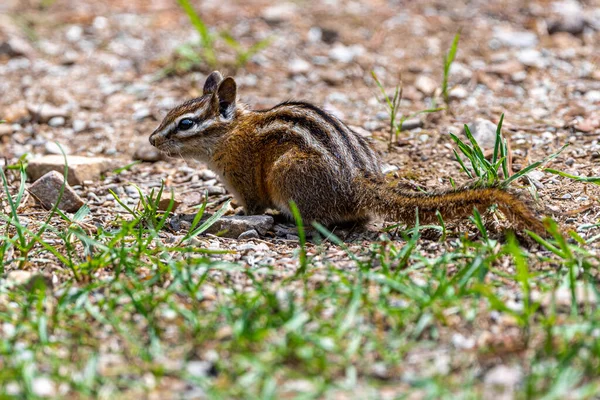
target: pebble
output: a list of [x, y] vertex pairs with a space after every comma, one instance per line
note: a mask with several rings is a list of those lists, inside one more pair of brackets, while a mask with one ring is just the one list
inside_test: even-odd
[[0, 137], [5, 136], [11, 135], [13, 133], [13, 129], [11, 125], [5, 124], [0, 124]]
[[34, 274], [32, 271], [20, 270], [14, 270], [9, 272], [6, 276], [5, 280], [13, 285], [23, 285], [27, 283], [31, 279]]
[[196, 378], [204, 378], [208, 376], [213, 366], [212, 362], [197, 360], [189, 361], [186, 366], [186, 372], [190, 375]]
[[[99, 157], [67, 156], [67, 162], [69, 167], [68, 176], [68, 182], [72, 185], [81, 185], [85, 181], [97, 181], [102, 173], [113, 169], [117, 166], [114, 161], [106, 158]], [[29, 161], [27, 168], [27, 173], [30, 178], [34, 180], [38, 179], [50, 171], [56, 171], [62, 174], [64, 170], [64, 159], [62, 155], [49, 155]]]
[[254, 229], [251, 229], [247, 231], [240, 234], [238, 238], [238, 239], [242, 240], [247, 239], [255, 239], [259, 238], [259, 236], [258, 232]]
[[133, 115], [133, 119], [137, 121], [139, 121], [152, 117], [152, 113], [150, 109], [145, 107], [142, 107], [134, 112]]
[[275, 24], [291, 20], [297, 13], [297, 6], [292, 3], [280, 3], [275, 5], [267, 7], [263, 10], [262, 15], [263, 19], [269, 23]]
[[495, 144], [496, 136], [496, 132], [497, 126], [492, 122], [486, 119], [478, 118], [473, 123], [467, 124], [473, 136], [480, 146], [481, 147], [487, 149], [493, 149]]
[[205, 170], [201, 170], [199, 173], [200, 178], [205, 181], [211, 180], [216, 178], [218, 176], [213, 171], [206, 169]]
[[364, 53], [366, 51], [362, 45], [358, 45], [346, 46], [338, 43], [333, 46], [329, 52], [329, 57], [334, 60], [343, 63], [349, 63], [353, 61], [356, 57]]
[[579, 35], [583, 33], [586, 25], [584, 11], [578, 2], [568, 0], [552, 3], [553, 8], [556, 12], [556, 16], [553, 18], [547, 21], [547, 29], [549, 34], [553, 34], [561, 32], [565, 32], [574, 35]]
[[449, 92], [449, 97], [455, 99], [463, 99], [467, 98], [469, 94], [467, 90], [463, 87], [461, 86], [460, 86], [452, 88]]
[[573, 166], [575, 162], [575, 160], [571, 157], [569, 158], [565, 161], [565, 164], [568, 166]]
[[561, 199], [565, 200], [573, 198], [571, 197], [573, 196], [569, 193], [567, 193], [563, 195], [562, 194]]
[[[492, 40], [496, 40], [503, 46], [515, 48], [532, 48], [538, 45], [538, 39], [534, 32], [526, 31], [514, 31], [504, 28], [500, 28], [495, 30], [494, 35]], [[496, 46], [492, 43], [490, 43], [490, 47], [495, 48]]]
[[[64, 182], [64, 178], [62, 174], [56, 171], [50, 171], [38, 179], [30, 186], [29, 191], [38, 201], [40, 201], [43, 207], [50, 210], [57, 201]], [[75, 191], [67, 184], [64, 188], [63, 194], [59, 203], [58, 208], [64, 211], [73, 213], [80, 209], [84, 204], [83, 200], [79, 197]]]
[[594, 103], [600, 102], [600, 90], [593, 90], [586, 92], [584, 96], [584, 99], [589, 102]]
[[72, 127], [74, 132], [77, 133], [84, 131], [87, 127], [87, 123], [84, 120], [76, 119], [72, 121]]
[[547, 61], [544, 58], [541, 52], [535, 49], [524, 49], [517, 52], [516, 56], [519, 61], [524, 65], [529, 66], [527, 67], [543, 68], [547, 65]]
[[47, 123], [55, 117], [61, 117], [65, 118], [68, 117], [68, 110], [64, 107], [57, 107], [50, 104], [29, 104], [27, 107], [30, 114], [32, 118], [42, 123]]
[[498, 365], [488, 371], [483, 379], [486, 386], [491, 386], [495, 387], [500, 386], [510, 391], [514, 390], [521, 381], [523, 376], [520, 366], [512, 366]]
[[46, 377], [35, 377], [32, 382], [32, 390], [35, 395], [41, 397], [52, 397], [56, 396], [56, 388], [54, 382], [50, 378]]
[[311, 64], [309, 63], [305, 60], [299, 58], [295, 58], [288, 64], [288, 68], [291, 73], [295, 75], [298, 74], [303, 74], [309, 72], [311, 69]]
[[53, 117], [48, 121], [48, 125], [52, 127], [59, 127], [64, 126], [66, 121], [64, 117], [60, 116], [55, 116], [57, 117]]
[[62, 155], [61, 149], [61, 147], [65, 154], [69, 154], [72, 152], [71, 151], [70, 147], [64, 144], [58, 144], [55, 142], [47, 141], [44, 146], [46, 155], [47, 154]]
[[430, 95], [434, 93], [434, 92], [438, 86], [437, 82], [431, 78], [425, 75], [421, 75], [416, 79], [415, 83], [415, 87], [421, 92], [426, 95]]
[[216, 221], [207, 231], [207, 233], [217, 234], [218, 233], [225, 237], [234, 238], [239, 238], [240, 235], [251, 230], [255, 230], [258, 234], [263, 235], [273, 227], [274, 223], [273, 217], [266, 215], [253, 215], [251, 216], [225, 216]]
[[226, 191], [223, 187], [219, 186], [208, 186], [206, 189], [208, 195], [221, 195], [226, 193]]

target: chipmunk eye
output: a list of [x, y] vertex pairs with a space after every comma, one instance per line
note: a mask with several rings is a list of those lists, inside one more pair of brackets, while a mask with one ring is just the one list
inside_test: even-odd
[[194, 125], [194, 121], [186, 118], [187, 119], [182, 119], [178, 124], [178, 130], [183, 131], [190, 129]]

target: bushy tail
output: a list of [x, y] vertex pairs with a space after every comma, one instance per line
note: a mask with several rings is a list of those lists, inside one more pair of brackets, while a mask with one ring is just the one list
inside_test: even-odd
[[529, 203], [509, 189], [504, 189], [497, 187], [466, 187], [435, 191], [426, 193], [409, 191], [398, 187], [394, 184], [378, 177], [359, 177], [356, 184], [365, 188], [362, 200], [362, 206], [367, 210], [390, 220], [399, 221], [410, 224], [415, 222], [417, 207], [418, 209], [420, 223], [427, 224], [437, 222], [436, 210], [440, 212], [445, 221], [451, 221], [466, 218], [472, 215], [474, 207], [482, 213], [493, 204], [497, 204], [500, 210], [517, 228], [530, 230], [539, 233], [544, 233], [545, 229], [543, 223], [536, 215]]

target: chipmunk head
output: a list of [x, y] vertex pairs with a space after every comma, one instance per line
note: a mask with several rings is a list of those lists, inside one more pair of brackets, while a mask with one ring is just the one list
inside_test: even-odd
[[202, 158], [209, 157], [215, 144], [220, 136], [228, 131], [229, 127], [236, 115], [236, 100], [237, 88], [235, 80], [231, 77], [223, 78], [219, 71], [214, 71], [207, 78], [203, 88], [203, 96], [188, 101], [170, 110], [156, 130], [151, 134], [149, 141], [154, 146], [170, 155], [193, 156]]

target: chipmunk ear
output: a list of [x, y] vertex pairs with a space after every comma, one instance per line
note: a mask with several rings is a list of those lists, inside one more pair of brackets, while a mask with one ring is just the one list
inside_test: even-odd
[[215, 92], [219, 84], [223, 79], [222, 74], [218, 71], [213, 71], [207, 78], [204, 85], [203, 90], [203, 95], [204, 95]]
[[219, 113], [223, 116], [227, 118], [231, 117], [236, 105], [237, 87], [235, 80], [231, 77], [226, 77], [219, 85], [217, 91], [217, 96], [219, 104]]

